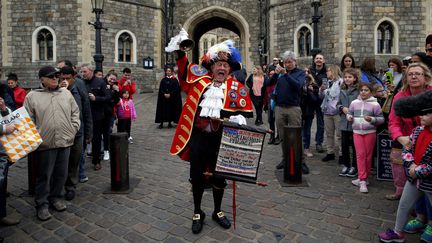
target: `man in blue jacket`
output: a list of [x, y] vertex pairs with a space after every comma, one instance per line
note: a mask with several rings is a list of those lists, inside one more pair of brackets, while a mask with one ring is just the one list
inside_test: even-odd
[[[302, 127], [302, 121], [300, 104], [301, 102], [302, 88], [306, 79], [306, 75], [304, 71], [298, 68], [296, 64], [296, 56], [294, 52], [290, 51], [287, 51], [282, 54], [282, 59], [284, 63], [284, 67], [277, 65], [275, 72], [270, 81], [270, 85], [277, 83], [275, 89], [275, 95], [274, 97], [276, 105], [275, 110], [276, 123], [278, 131], [282, 138], [284, 137], [284, 126], [295, 127]], [[282, 169], [284, 165], [284, 161], [287, 159], [287, 155], [284, 150], [284, 143], [287, 141], [283, 141], [282, 144], [283, 160], [275, 167], [278, 169]], [[309, 173], [308, 167], [303, 162], [302, 167], [302, 171], [305, 175]]]

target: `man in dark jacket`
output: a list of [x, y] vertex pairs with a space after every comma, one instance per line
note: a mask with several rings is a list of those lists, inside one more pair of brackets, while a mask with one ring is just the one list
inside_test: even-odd
[[84, 83], [81, 79], [74, 79], [75, 71], [70, 66], [65, 66], [60, 69], [60, 86], [68, 89], [73, 96], [80, 110], [80, 115], [81, 125], [79, 130], [75, 136], [74, 142], [70, 149], [70, 152], [68, 168], [68, 176], [65, 185], [65, 200], [72, 200], [75, 196], [75, 190], [78, 179], [78, 168], [81, 158], [83, 147], [84, 137], [86, 143], [92, 142], [91, 141], [93, 133], [92, 131], [93, 123], [87, 89]]
[[[314, 57], [314, 61], [312, 66], [310, 67], [310, 71], [316, 82], [319, 88], [323, 85], [327, 87], [328, 85], [328, 80], [326, 72], [327, 68], [325, 64], [325, 59], [323, 54], [319, 53]], [[315, 134], [316, 148], [317, 152], [322, 153], [324, 152], [322, 145], [324, 138], [324, 120], [323, 113], [321, 109], [322, 99], [316, 103], [315, 108], [316, 119], [317, 127], [316, 136]]]
[[[284, 126], [295, 127], [300, 128], [302, 125], [301, 108], [300, 108], [302, 92], [302, 88], [306, 79], [306, 75], [304, 71], [296, 67], [296, 55], [291, 51], [286, 51], [282, 56], [284, 63], [284, 68], [279, 65], [275, 68], [275, 73], [272, 77], [269, 83], [271, 85], [277, 82], [275, 89], [275, 101], [276, 105], [275, 110], [276, 123], [278, 131], [282, 138], [284, 137]], [[285, 154], [284, 145], [287, 141], [283, 141], [282, 144], [283, 160], [277, 165], [276, 169], [282, 169], [285, 161], [289, 155]], [[302, 170], [304, 174], [310, 173], [308, 167], [303, 162], [302, 166]]]
[[106, 104], [110, 102], [111, 96], [109, 91], [103, 79], [94, 76], [94, 67], [89, 64], [83, 64], [81, 67], [81, 73], [85, 83], [87, 90], [90, 102], [91, 110], [93, 121], [93, 128], [92, 151], [93, 156], [92, 161], [95, 170], [101, 170], [101, 163], [100, 165], [101, 158], [100, 153], [101, 149], [102, 133], [102, 122], [104, 118], [104, 113]]

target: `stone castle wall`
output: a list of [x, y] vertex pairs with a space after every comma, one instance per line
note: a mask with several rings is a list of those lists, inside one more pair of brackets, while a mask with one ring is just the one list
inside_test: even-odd
[[[89, 21], [95, 21], [95, 15], [91, 11], [90, 1], [66, 1], [62, 4], [57, 4], [58, 1], [35, 0], [31, 1], [14, 0], [12, 5], [10, 0], [7, 5], [8, 29], [1, 32], [8, 36], [8, 60], [2, 60], [3, 77], [9, 72], [17, 72], [21, 83], [25, 87], [37, 87], [39, 82], [37, 78], [37, 72], [40, 67], [46, 65], [55, 65], [55, 61], [40, 61], [32, 62], [32, 34], [35, 29], [41, 26], [47, 26], [53, 29], [57, 39], [56, 43], [57, 49], [56, 60], [67, 59], [76, 64], [93, 63], [95, 36], [94, 27], [88, 24]], [[156, 73], [161, 71], [162, 33], [163, 24], [161, 16], [162, 11], [160, 1], [154, 0], [141, 5], [141, 1], [106, 1], [104, 12], [101, 16], [101, 21], [108, 30], [101, 30], [102, 50], [104, 57], [104, 72], [114, 68], [119, 74], [124, 67], [131, 68], [140, 88], [144, 89], [154, 86], [153, 80], [155, 79]], [[115, 35], [122, 30], [128, 30], [135, 35], [137, 42], [136, 54], [137, 63], [116, 63], [114, 54], [115, 46]], [[148, 56], [154, 58], [155, 64], [155, 70], [143, 70], [143, 58]]]

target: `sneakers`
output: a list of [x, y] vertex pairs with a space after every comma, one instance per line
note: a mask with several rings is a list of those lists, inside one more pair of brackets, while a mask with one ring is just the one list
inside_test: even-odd
[[416, 233], [424, 230], [426, 226], [427, 225], [421, 222], [421, 221], [416, 218], [409, 221], [404, 227], [403, 231], [407, 233]]
[[349, 168], [344, 165], [343, 166], [341, 172], [340, 171], [339, 176], [343, 176], [343, 177], [347, 176], [347, 174], [349, 170]]
[[129, 144], [133, 144], [133, 139], [134, 138], [130, 137], [128, 139]]
[[110, 155], [108, 150], [106, 150], [104, 151], [103, 160], [106, 161], [110, 160]]
[[100, 168], [102, 168], [100, 163], [96, 163], [98, 164], [94, 164], [94, 170], [97, 171], [102, 169]]
[[388, 229], [384, 232], [382, 232], [378, 234], [380, 241], [388, 243], [389, 242], [405, 242], [405, 237], [401, 234], [396, 233], [395, 231], [391, 229]]
[[432, 242], [432, 226], [428, 224], [425, 229], [421, 236], [421, 242]]
[[74, 199], [75, 197], [75, 191], [73, 190], [66, 190], [66, 192], [64, 196], [65, 198], [65, 200], [70, 201]]
[[[359, 188], [360, 184], [360, 181], [361, 183], [360, 179], [354, 179], [356, 180], [352, 180], [351, 182], [354, 186], [358, 186]], [[367, 185], [369, 185], [369, 181], [367, 179], [366, 184]]]
[[279, 145], [282, 141], [279, 137], [278, 135], [275, 139], [273, 144], [275, 145]]
[[306, 164], [306, 163], [303, 162], [301, 166], [302, 174], [309, 174], [309, 168]]
[[276, 166], [276, 169], [280, 170], [278, 169], [283, 169], [284, 167], [284, 160], [280, 160], [282, 161]]
[[367, 182], [365, 181], [360, 181], [359, 184], [359, 188], [360, 186], [359, 191], [362, 193], [368, 193]]
[[357, 175], [357, 169], [354, 167], [350, 167], [346, 175], [348, 177], [356, 177]]
[[396, 193], [392, 194], [388, 194], [384, 197], [388, 200], [399, 200], [401, 196], [401, 194], [397, 194]]
[[67, 207], [65, 202], [63, 200], [57, 199], [59, 200], [56, 200], [51, 203], [51, 207], [57, 211], [60, 212], [65, 211]]
[[304, 149], [304, 155], [308, 157], [313, 157], [313, 155], [310, 150], [311, 149]]
[[326, 154], [326, 155], [322, 160], [322, 162], [327, 162], [333, 160], [335, 160], [335, 154]]
[[49, 211], [47, 206], [44, 206], [38, 209], [37, 210], [37, 218], [42, 221], [45, 221], [51, 218], [52, 216], [50, 212]]
[[317, 144], [316, 147], [316, 151], [319, 153], [323, 153], [324, 151], [324, 150], [321, 144]]
[[20, 220], [18, 219], [13, 218], [9, 217], [2, 217], [4, 218], [0, 218], [0, 225], [7, 226], [11, 226], [16, 225], [20, 223]]
[[90, 179], [86, 176], [85, 176], [79, 179], [80, 184], [81, 183], [84, 183], [88, 181]]

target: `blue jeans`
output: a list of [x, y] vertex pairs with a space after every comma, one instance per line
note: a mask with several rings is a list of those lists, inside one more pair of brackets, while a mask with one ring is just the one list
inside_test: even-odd
[[1, 144], [0, 145], [0, 218], [6, 217], [6, 202], [7, 186], [8, 168], [9, 166], [7, 158], [8, 158], [6, 152]]
[[422, 197], [418, 199], [415, 206], [415, 210], [417, 214], [420, 214], [425, 215], [428, 220], [432, 220], [432, 210], [430, 202], [428, 198], [429, 197], [423, 196]]
[[83, 149], [81, 153], [81, 158], [79, 164], [79, 179], [82, 179], [86, 177], [85, 170], [85, 157], [86, 145], [87, 145], [85, 141], [83, 143]]
[[316, 145], [322, 145], [324, 138], [324, 118], [323, 113], [321, 109], [321, 107], [317, 107], [315, 111], [316, 115], [316, 119], [317, 129], [316, 133], [315, 138]]
[[309, 149], [310, 145], [311, 128], [314, 117], [312, 116], [305, 116], [303, 119], [302, 134], [303, 140], [303, 144], [305, 149]]

